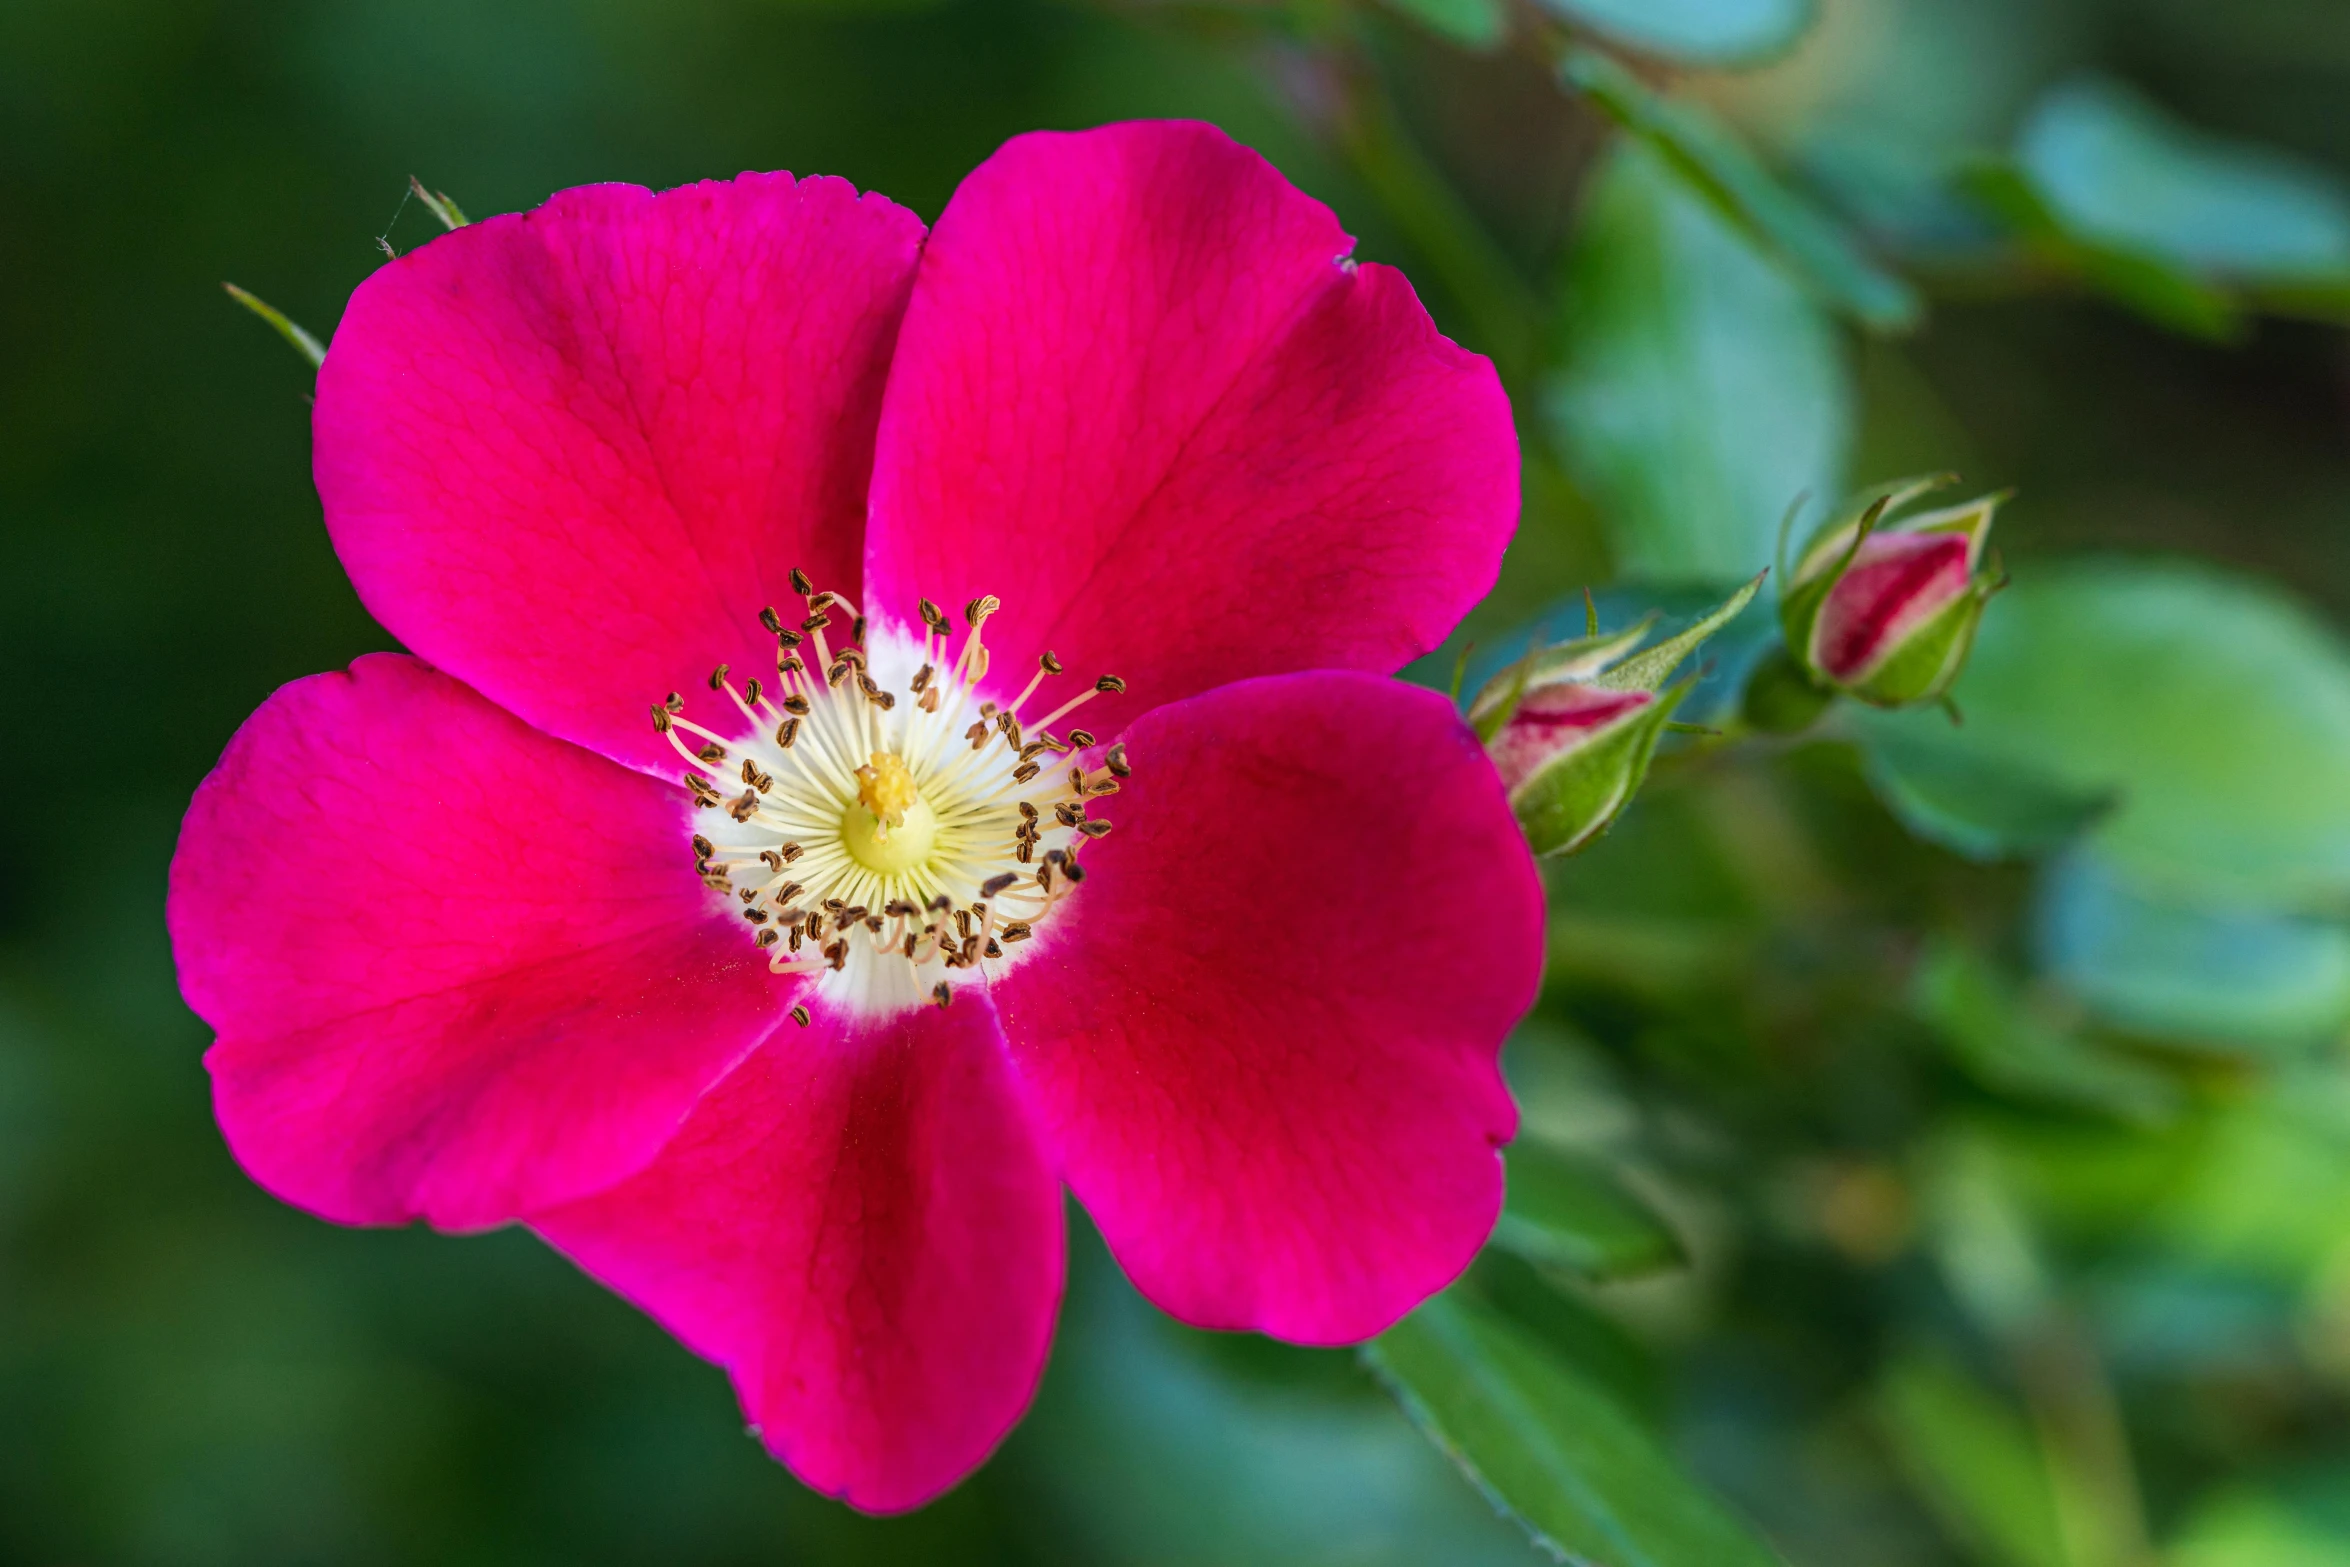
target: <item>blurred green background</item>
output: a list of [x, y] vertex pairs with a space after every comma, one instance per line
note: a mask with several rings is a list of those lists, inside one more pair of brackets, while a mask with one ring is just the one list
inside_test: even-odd
[[[2334, 627], [2350, 614], [2349, 7], [2332, 0], [1741, 0], [1236, 4], [729, 0], [12, 0], [0, 9], [0, 1009], [0, 1561], [31, 1563], [719, 1562], [1518, 1563], [1544, 1559], [1411, 1425], [1356, 1357], [1181, 1331], [1137, 1300], [1082, 1226], [1055, 1363], [1036, 1411], [983, 1473], [924, 1514], [873, 1522], [807, 1494], [749, 1440], [722, 1377], [525, 1237], [340, 1231], [276, 1205], [225, 1156], [161, 925], [163, 878], [184, 802], [238, 722], [276, 685], [385, 645], [336, 567], [308, 480], [307, 366], [219, 292], [233, 278], [323, 335], [382, 252], [430, 238], [411, 172], [481, 216], [593, 179], [664, 185], [756, 167], [839, 174], [934, 216], [962, 173], [1019, 130], [1167, 114], [1213, 118], [1335, 206], [1367, 256], [1405, 266], [1446, 328], [1503, 365], [1528, 443], [1528, 513], [1505, 582], [1471, 629], [1489, 651], [1590, 583], [1614, 618], [1757, 570], [1793, 496], [1928, 468], [2019, 491], [1996, 535], [2019, 586], [1994, 606], [1956, 731], [1939, 714], [1834, 718], [1805, 742], [1683, 748], [1599, 849], [1555, 868], [1552, 981], [1511, 1055], [1534, 1154], [1565, 1171], [1568, 1214], [1497, 1245], [1468, 1287], [1800, 1564], [2301, 1567], [2350, 1561], [2350, 663]], [[1634, 68], [1631, 106], [1560, 82], [1557, 59], [1584, 44]], [[1649, 85], [1727, 144], [1625, 135]], [[1762, 616], [1718, 644], [1710, 689], [1733, 693]]]

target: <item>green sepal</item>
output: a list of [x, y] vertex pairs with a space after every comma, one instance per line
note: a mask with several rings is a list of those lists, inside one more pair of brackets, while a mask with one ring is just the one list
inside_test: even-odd
[[1533, 853], [1539, 858], [1572, 854], [1603, 834], [1639, 790], [1670, 716], [1695, 682], [1687, 678], [1657, 694], [1656, 699], [1527, 777], [1511, 794], [1510, 802]]
[[1661, 687], [1693, 650], [1741, 613], [1756, 595], [1768, 571], [1756, 575], [1720, 605], [1680, 633], [1591, 678], [1591, 683], [1602, 689], [1620, 691], [1654, 691]]
[[306, 358], [315, 370], [322, 366], [326, 351], [318, 339], [273, 306], [234, 283], [223, 282], [222, 286], [231, 298], [275, 329], [282, 338]]

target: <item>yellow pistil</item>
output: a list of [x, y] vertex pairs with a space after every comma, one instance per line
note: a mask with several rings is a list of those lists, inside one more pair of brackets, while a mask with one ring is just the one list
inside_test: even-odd
[[876, 818], [875, 840], [886, 841], [889, 829], [903, 826], [907, 811], [920, 799], [911, 772], [897, 755], [886, 752], [873, 752], [868, 764], [855, 770], [859, 783], [859, 803]]

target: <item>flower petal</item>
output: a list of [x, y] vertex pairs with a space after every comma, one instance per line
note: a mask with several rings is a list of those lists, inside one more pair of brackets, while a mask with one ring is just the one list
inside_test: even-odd
[[1496, 1062], [1503, 1036], [1532, 1001], [1541, 968], [1540, 884], [1489, 762], [1441, 695], [1354, 673], [1312, 673], [1239, 683], [1145, 715], [1127, 734], [1136, 776], [1108, 813], [1116, 829], [1085, 851], [1086, 882], [1041, 929], [1036, 951], [992, 983], [1007, 1035], [1066, 1178], [1137, 1285], [1166, 1310], [1201, 1327], [1250, 1328], [1308, 1343], [1352, 1342], [1382, 1330], [1464, 1268], [1491, 1228], [1503, 1194], [1498, 1149], [1516, 1120]]
[[1046, 1361], [1064, 1271], [1060, 1192], [1023, 1117], [992, 1009], [975, 986], [944, 1010], [926, 1007], [874, 1024], [820, 1011], [806, 1032], [787, 1027], [713, 1092], [653, 1166], [614, 1190], [534, 1218], [534, 1226], [590, 1273], [647, 1310], [696, 1352], [726, 1367], [765, 1443], [807, 1483], [871, 1512], [910, 1509], [951, 1486], [982, 1461], [1030, 1402]]
[[172, 866], [168, 915], [184, 996], [220, 1034], [208, 1057], [219, 1120], [234, 1153], [256, 1180], [285, 1199], [336, 1221], [478, 1227], [602, 1188], [648, 1163], [703, 1092], [773, 1027], [794, 997], [692, 870], [685, 795], [534, 730], [451, 678], [401, 655], [369, 655], [344, 674], [317, 675], [282, 688], [244, 725], [193, 800]]
[[315, 473], [332, 539], [367, 608], [409, 648], [545, 730], [649, 771], [671, 760], [645, 720], [646, 705], [729, 662], [744, 675], [767, 675], [775, 653], [754, 619], [763, 604], [792, 607], [787, 571], [803, 565], [826, 586], [854, 595], [878, 398], [923, 231], [911, 213], [838, 181], [773, 174], [652, 193], [620, 184], [566, 190], [535, 211], [472, 223], [378, 270], [354, 293], [317, 379]]
[[1389, 672], [1435, 645], [1492, 583], [1517, 515], [1518, 455], [1509, 407], [1490, 364], [1441, 337], [1400, 273], [1341, 259], [1352, 244], [1328, 209], [1297, 191], [1260, 157], [1203, 123], [1152, 122], [1016, 137], [960, 186], [926, 246], [882, 414], [867, 549], [868, 591], [876, 611], [904, 620], [919, 593], [955, 609], [985, 592], [1004, 600], [988, 639], [1015, 688], [1050, 648], [1086, 678], [1108, 671], [1129, 680], [1137, 710], [1242, 677], [1324, 666]]

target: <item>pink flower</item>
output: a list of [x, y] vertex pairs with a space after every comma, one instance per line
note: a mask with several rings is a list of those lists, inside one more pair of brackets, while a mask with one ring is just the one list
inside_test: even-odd
[[1515, 436], [1491, 367], [1439, 336], [1398, 273], [1352, 262], [1333, 216], [1210, 126], [1134, 124], [1015, 139], [969, 177], [935, 227], [836, 180], [758, 174], [666, 192], [593, 186], [457, 231], [378, 271], [354, 294], [318, 380], [315, 471], [330, 534], [367, 607], [410, 648], [283, 688], [240, 731], [192, 804], [173, 869], [169, 918], [186, 997], [220, 1035], [207, 1058], [224, 1135], [256, 1181], [332, 1221], [474, 1229], [520, 1219], [728, 1372], [771, 1449], [810, 1483], [873, 1511], [916, 1506], [976, 1466], [1020, 1414], [1041, 1375], [1061, 1285], [1065, 1182], [1143, 1292], [1186, 1322], [1332, 1344], [1373, 1335], [1460, 1272], [1495, 1220], [1513, 1111], [1495, 1057], [1539, 977], [1539, 887], [1497, 776], [1447, 702], [1379, 677], [1432, 646], [1491, 582], [1517, 507]]

